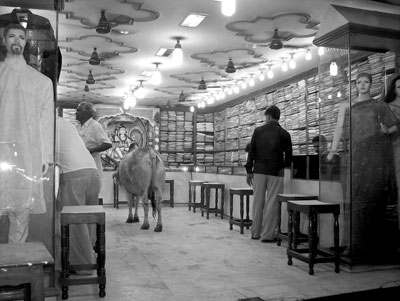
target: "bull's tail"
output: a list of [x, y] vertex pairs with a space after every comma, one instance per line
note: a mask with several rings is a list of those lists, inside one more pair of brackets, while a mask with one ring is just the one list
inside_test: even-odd
[[151, 201], [152, 211], [152, 215], [154, 219], [156, 217], [156, 213], [155, 192], [151, 185], [148, 190], [148, 199], [152, 200]]
[[156, 152], [152, 149], [149, 150], [151, 150], [152, 170], [152, 176], [150, 186], [148, 193], [149, 199], [151, 199], [152, 209], [153, 210], [152, 215], [154, 219], [156, 216], [156, 197], [155, 193], [154, 186], [156, 175], [157, 166], [159, 162], [161, 159]]

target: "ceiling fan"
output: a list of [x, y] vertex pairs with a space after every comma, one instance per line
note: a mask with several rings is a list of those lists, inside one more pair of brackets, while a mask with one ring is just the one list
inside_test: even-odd
[[102, 34], [107, 34], [111, 32], [121, 34], [126, 34], [126, 32], [122, 30], [118, 30], [113, 28], [119, 25], [131, 25], [134, 23], [134, 19], [126, 15], [123, 15], [107, 14], [107, 18], [105, 9], [101, 9], [101, 13], [100, 18], [97, 25], [87, 24], [86, 23], [86, 19], [82, 21], [84, 24], [89, 26], [90, 29], [95, 29], [97, 33]]
[[284, 38], [283, 37], [279, 35], [278, 30], [279, 30], [278, 28], [274, 29], [274, 33], [270, 43], [266, 45], [257, 45], [263, 47], [268, 47], [273, 50], [279, 50], [283, 48], [295, 48], [293, 49], [302, 48], [299, 46], [283, 44], [282, 40], [284, 40]]

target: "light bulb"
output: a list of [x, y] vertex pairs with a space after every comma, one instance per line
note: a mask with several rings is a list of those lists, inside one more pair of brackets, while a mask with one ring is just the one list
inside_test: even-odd
[[242, 89], [246, 89], [247, 87], [247, 83], [244, 81], [242, 81], [241, 84]]
[[259, 80], [262, 81], [264, 81], [265, 77], [263, 72], [261, 72], [259, 76]]
[[306, 55], [305, 56], [306, 60], [311, 60], [312, 59], [312, 55], [310, 51], [310, 49], [307, 49]]
[[282, 71], [284, 72], [288, 71], [288, 66], [285, 60], [282, 65]]
[[319, 47], [318, 50], [318, 55], [322, 56], [325, 52], [324, 47]]
[[158, 67], [158, 64], [160, 63], [156, 63], [156, 67], [151, 77], [151, 82], [155, 85], [160, 85], [162, 81], [162, 75]]
[[239, 87], [236, 85], [235, 85], [233, 89], [233, 92], [236, 94], [238, 94], [240, 91]]
[[173, 61], [178, 64], [182, 63], [183, 59], [183, 53], [182, 48], [180, 43], [180, 39], [179, 41], [178, 39], [173, 52], [172, 54], [173, 56]]
[[292, 69], [295, 69], [296, 67], [296, 63], [293, 58], [294, 57], [292, 57], [289, 63], [289, 67]]
[[267, 73], [267, 77], [270, 79], [272, 79], [274, 76], [273, 72], [270, 67]]
[[330, 75], [332, 76], [336, 76], [338, 73], [338, 68], [336, 62], [331, 62], [330, 67]]
[[255, 82], [252, 76], [249, 80], [249, 86], [252, 87], [255, 85]]
[[190, 109], [191, 112], [194, 112], [195, 110], [194, 106], [191, 106]]
[[221, 3], [221, 10], [222, 14], [229, 17], [236, 13], [236, 0], [222, 0]]

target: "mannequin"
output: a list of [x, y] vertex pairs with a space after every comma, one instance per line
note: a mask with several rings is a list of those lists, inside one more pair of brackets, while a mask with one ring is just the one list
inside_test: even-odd
[[349, 154], [348, 162], [352, 163], [348, 165], [346, 187], [351, 187], [351, 191], [345, 191], [344, 209], [345, 221], [345, 236], [351, 233], [351, 237], [345, 237], [344, 241], [351, 240], [351, 248], [346, 251], [352, 256], [364, 259], [376, 258], [384, 249], [378, 242], [383, 240], [382, 236], [385, 219], [386, 202], [387, 196], [386, 188], [388, 184], [392, 159], [391, 152], [386, 151], [391, 148], [389, 136], [382, 134], [388, 129], [393, 130], [399, 121], [386, 103], [372, 99], [370, 92], [373, 78], [367, 73], [360, 73], [356, 78], [357, 98], [351, 101], [351, 106], [346, 102], [342, 103], [339, 109], [338, 120], [328, 160], [332, 159], [337, 150], [344, 129], [346, 129], [346, 136], [350, 137]]

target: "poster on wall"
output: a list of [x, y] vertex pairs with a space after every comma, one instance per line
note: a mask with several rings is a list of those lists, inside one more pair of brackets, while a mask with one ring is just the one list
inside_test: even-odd
[[128, 151], [131, 144], [136, 143], [140, 147], [152, 146], [153, 142], [152, 140], [153, 136], [153, 127], [150, 121], [146, 118], [136, 116], [126, 113], [102, 117], [98, 120], [104, 128], [112, 144], [112, 148], [106, 151], [102, 155], [104, 169], [115, 169], [119, 162]]

